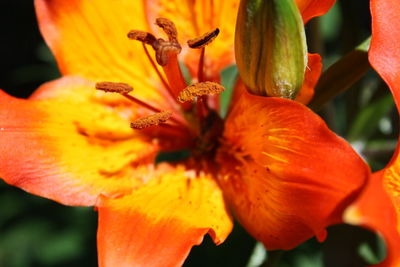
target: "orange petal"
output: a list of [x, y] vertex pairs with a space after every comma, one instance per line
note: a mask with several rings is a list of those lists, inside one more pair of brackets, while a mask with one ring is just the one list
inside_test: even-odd
[[312, 18], [318, 16], [324, 15], [332, 7], [335, 2], [335, 0], [296, 0], [296, 3], [302, 15], [304, 23], [305, 24]]
[[147, 184], [130, 195], [117, 199], [102, 198], [99, 204], [99, 220], [98, 239], [99, 263], [100, 267], [129, 266], [181, 266], [193, 245], [201, 244], [204, 234], [209, 233], [216, 244], [222, 243], [230, 232], [232, 228], [232, 222], [226, 210], [222, 194], [216, 183], [209, 175], [203, 174], [197, 177], [195, 171], [190, 171], [178, 166], [176, 169], [166, 169], [160, 168], [158, 174]]
[[314, 235], [321, 241], [326, 236], [325, 226], [340, 222], [343, 209], [354, 199], [364, 185], [369, 173], [368, 167], [346, 142], [329, 130], [323, 121], [306, 107], [294, 101], [277, 98], [269, 98], [254, 96], [244, 92], [232, 109], [226, 123], [224, 135], [224, 145], [218, 156], [222, 169], [220, 184], [238, 219], [249, 232], [269, 249], [290, 249]]
[[379, 264], [373, 266], [380, 267], [391, 267], [400, 266], [400, 237], [399, 233], [396, 229], [397, 225], [397, 221], [395, 208], [389, 197], [388, 193], [384, 187], [384, 178], [387, 177], [387, 172], [381, 171], [372, 175], [367, 186], [363, 191], [359, 198], [355, 202], [346, 212], [345, 221], [349, 223], [362, 226], [378, 232], [385, 239], [387, 250], [386, 248], [387, 254], [385, 260]]
[[320, 55], [318, 54], [308, 54], [308, 62], [305, 74], [304, 82], [302, 87], [300, 91], [295, 100], [306, 105], [310, 102], [314, 94], [314, 89], [317, 83], [322, 71], [322, 60]]
[[109, 96], [102, 92], [96, 92], [94, 84], [78, 78], [64, 78], [44, 85], [30, 100], [14, 98], [0, 91], [0, 175], [6, 182], [19, 187], [31, 193], [52, 199], [65, 204], [74, 205], [93, 205], [99, 194], [111, 195], [128, 193], [136, 186], [142, 183], [141, 178], [145, 176], [148, 168], [140, 164], [153, 162], [157, 147], [130, 129], [129, 117], [134, 115], [122, 96], [117, 95], [118, 99]]
[[[220, 0], [216, 1], [210, 0], [202, 0], [198, 1], [188, 0], [181, 1], [177, 0], [156, 0], [154, 1], [146, 1], [146, 13], [148, 17], [149, 24], [153, 25], [156, 18], [161, 17], [169, 18], [176, 24], [178, 31], [178, 36], [181, 43], [186, 45], [186, 41], [199, 36], [216, 28], [220, 28], [220, 34], [206, 49], [206, 75], [211, 76], [218, 75], [220, 70], [234, 62], [234, 32], [235, 28], [237, 11], [240, 0]], [[199, 55], [198, 50], [191, 50], [186, 56], [185, 61], [192, 71], [197, 71]], [[152, 26], [155, 32], [159, 32], [156, 26]]]
[[[388, 85], [394, 97], [395, 102], [400, 113], [400, 52], [397, 45], [400, 41], [400, 7], [397, 0], [371, 0], [370, 4], [372, 19], [372, 38], [369, 53], [369, 61], [374, 68]], [[384, 174], [384, 185], [394, 205], [397, 212], [397, 221], [400, 217], [400, 161], [399, 154], [400, 146], [398, 145], [391, 161], [385, 169]], [[397, 222], [397, 228], [399, 232], [400, 224]]]
[[371, 0], [372, 28], [372, 38], [369, 53], [369, 60], [374, 69], [378, 72], [388, 85], [391, 90], [398, 108], [400, 111], [400, 52], [398, 46], [400, 39], [400, 6], [397, 0]]
[[35, 5], [41, 31], [45, 39], [55, 56], [62, 74], [67, 75], [79, 75], [94, 81], [108, 81], [128, 83], [136, 89], [136, 96], [148, 101], [163, 102], [161, 95], [156, 89], [162, 90], [162, 94], [167, 95], [165, 90], [160, 85], [161, 83], [146, 56], [141, 43], [127, 39], [127, 33], [132, 29], [149, 31], [144, 12], [143, 1], [114, 1], [96, 0], [92, 1], [70, 0], [35, 0]]

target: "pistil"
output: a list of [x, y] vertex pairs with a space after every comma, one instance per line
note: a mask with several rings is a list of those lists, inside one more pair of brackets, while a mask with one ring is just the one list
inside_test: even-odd
[[145, 44], [146, 43], [143, 43], [143, 47], [146, 55], [150, 62], [153, 68], [156, 72], [159, 78], [163, 84], [164, 86], [167, 90], [171, 97], [174, 99], [174, 95], [172, 90], [170, 86], [167, 81], [166, 81], [156, 65], [147, 48]]
[[[178, 41], [178, 33], [175, 24], [171, 21], [165, 18], [156, 18], [156, 25], [163, 29], [166, 34], [168, 38], [168, 42], [159, 38], [155, 44], [156, 56], [158, 62], [163, 68], [167, 78], [171, 86], [174, 93], [175, 98], [178, 96], [179, 92], [183, 90], [187, 85], [179, 65], [178, 59], [178, 55], [181, 51], [181, 47]], [[187, 105], [185, 109], [190, 108]]]

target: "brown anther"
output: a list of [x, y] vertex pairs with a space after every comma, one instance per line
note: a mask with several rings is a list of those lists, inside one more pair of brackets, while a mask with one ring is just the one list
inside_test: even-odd
[[99, 82], [95, 84], [95, 87], [97, 90], [101, 90], [107, 92], [111, 92], [123, 94], [126, 94], [132, 91], [133, 89], [131, 86], [125, 83], [107, 82]]
[[137, 40], [146, 44], [153, 45], [156, 41], [156, 37], [150, 33], [142, 31], [136, 30], [131, 30], [127, 35], [129, 39], [136, 40]]
[[219, 32], [220, 32], [218, 28], [215, 29], [215, 30], [206, 33], [201, 36], [187, 41], [188, 46], [191, 48], [201, 48], [209, 44], [218, 36]]
[[180, 92], [178, 98], [177, 98], [179, 102], [183, 103], [189, 101], [194, 101], [196, 97], [198, 97], [206, 95], [211, 95], [218, 94], [224, 91], [225, 89], [223, 86], [217, 83], [213, 82], [210, 82], [206, 81], [208, 82], [203, 82], [190, 85]]
[[166, 66], [168, 63], [170, 54], [179, 54], [181, 51], [181, 47], [178, 42], [174, 42], [166, 41], [162, 39], [158, 39], [153, 45], [154, 50], [155, 48], [156, 54], [156, 59], [158, 64], [162, 66]]
[[169, 41], [174, 42], [178, 42], [178, 38], [177, 40], [178, 35], [176, 27], [174, 23], [168, 19], [164, 18], [157, 18], [156, 21], [156, 25], [162, 28], [163, 30], [167, 35], [169, 39]]
[[131, 128], [140, 130], [154, 125], [158, 125], [166, 121], [172, 116], [172, 112], [170, 111], [161, 111], [163, 112], [153, 114], [145, 117], [140, 118], [132, 122], [131, 123]]

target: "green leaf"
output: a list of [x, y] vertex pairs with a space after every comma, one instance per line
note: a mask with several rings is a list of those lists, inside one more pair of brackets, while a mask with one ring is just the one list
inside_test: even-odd
[[380, 262], [386, 257], [386, 247], [385, 243], [381, 237], [377, 236], [376, 241], [377, 249], [374, 250], [368, 243], [363, 243], [359, 246], [358, 251], [359, 255], [366, 261], [368, 265], [378, 264]]
[[391, 94], [387, 94], [374, 102], [368, 105], [360, 111], [352, 124], [348, 134], [347, 139], [351, 142], [358, 140], [362, 140], [367, 138], [373, 134], [378, 127], [379, 122], [394, 106], [394, 102]]
[[190, 85], [192, 82], [192, 78], [188, 68], [187, 67], [182, 61], [179, 61], [179, 66], [182, 72], [182, 74], [187, 84]]
[[[321, 25], [321, 29], [322, 35], [324, 40], [328, 41], [332, 41], [333, 40], [339, 36], [342, 23], [341, 11], [340, 4], [339, 2], [336, 2], [334, 6], [329, 10], [329, 12], [319, 18]], [[333, 28], [332, 25], [336, 25]]]
[[220, 113], [223, 119], [226, 116], [229, 106], [232, 95], [234, 88], [238, 75], [238, 71], [236, 65], [235, 65], [225, 68], [221, 73], [221, 82], [222, 86], [226, 89], [225, 91], [221, 93], [221, 100]]
[[368, 50], [370, 41], [370, 37], [351, 52], [346, 55], [327, 69], [321, 76], [315, 88], [315, 93], [313, 98], [309, 105], [313, 110], [317, 111], [325, 104], [336, 96], [343, 92], [360, 79], [371, 67], [368, 60]]
[[247, 263], [246, 267], [258, 267], [262, 266], [262, 265], [267, 258], [267, 252], [265, 248], [262, 243], [258, 242], [256, 243], [251, 256], [248, 263]]
[[60, 264], [69, 260], [76, 258], [80, 255], [81, 251], [85, 251], [83, 240], [83, 238], [79, 232], [73, 229], [66, 231], [57, 233], [50, 236], [44, 241], [42, 246], [38, 250], [38, 260], [42, 262], [43, 265], [49, 266], [53, 266], [57, 264]]

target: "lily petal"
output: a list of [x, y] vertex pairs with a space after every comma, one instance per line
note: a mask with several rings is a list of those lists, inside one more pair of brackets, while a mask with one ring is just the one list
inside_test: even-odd
[[308, 54], [308, 62], [305, 74], [303, 85], [300, 91], [295, 100], [306, 105], [310, 102], [313, 97], [314, 93], [314, 89], [320, 77], [322, 70], [322, 60], [320, 55], [318, 54]]
[[371, 0], [372, 30], [372, 36], [369, 54], [369, 60], [374, 69], [376, 70], [388, 85], [394, 97], [397, 107], [400, 108], [400, 50], [397, 45], [400, 41], [400, 7], [397, 0]]
[[[389, 0], [371, 0], [370, 4], [372, 17], [372, 38], [369, 53], [369, 60], [374, 69], [376, 70], [389, 87], [394, 97], [394, 99], [400, 114], [400, 51], [397, 44], [400, 42], [400, 17], [397, 15], [400, 14], [400, 7], [397, 1]], [[384, 184], [396, 208], [398, 216], [400, 216], [400, 161], [399, 154], [400, 146], [398, 145], [391, 161], [385, 169], [384, 177]], [[400, 227], [399, 223], [398, 228]]]
[[122, 198], [116, 199], [101, 198], [99, 205], [99, 220], [98, 239], [99, 263], [100, 267], [117, 266], [181, 266], [193, 245], [201, 244], [204, 234], [209, 233], [216, 244], [220, 244], [226, 239], [232, 228], [232, 222], [226, 210], [222, 194], [217, 184], [209, 175], [201, 174], [196, 177], [195, 171], [188, 171], [181, 167], [165, 169], [162, 165], [153, 179], [147, 184], [131, 194]]
[[100, 0], [89, 1], [71, 0], [35, 0], [35, 6], [41, 32], [46, 42], [54, 53], [62, 75], [78, 75], [94, 81], [108, 81], [128, 83], [136, 89], [136, 96], [149, 102], [157, 102], [161, 105], [166, 99], [160, 95], [167, 95], [166, 89], [161, 86], [161, 82], [146, 56], [141, 43], [127, 39], [127, 33], [133, 28], [144, 30], [149, 30], [145, 17], [143, 1], [118, 0], [114, 1]]
[[277, 98], [265, 98], [251, 95], [244, 91], [238, 101], [234, 106], [227, 120], [224, 133], [225, 146], [221, 150], [218, 158], [222, 167], [220, 184], [239, 221], [255, 238], [263, 242], [267, 249], [290, 249], [314, 235], [321, 241], [325, 238], [327, 226], [341, 221], [341, 215], [344, 209], [357, 195], [364, 185], [369, 174], [369, 168], [347, 143], [328, 129], [323, 120], [306, 107], [294, 101]]
[[368, 182], [368, 184], [359, 197], [352, 206], [349, 207], [345, 214], [345, 221], [352, 224], [363, 226], [372, 230], [374, 230], [381, 234], [386, 243], [386, 250], [387, 254], [385, 260], [379, 264], [373, 266], [380, 267], [391, 267], [400, 266], [400, 236], [396, 229], [397, 225], [396, 211], [386, 190], [383, 182], [386, 175], [383, 170], [372, 175]]
[[14, 98], [0, 91], [0, 177], [6, 181], [27, 191], [69, 205], [93, 205], [100, 193], [110, 196], [128, 193], [142, 183], [148, 168], [146, 165], [153, 162], [158, 147], [149, 139], [137, 134], [129, 127], [129, 119], [135, 110], [126, 103], [124, 98], [118, 95], [118, 99], [112, 98], [108, 99], [105, 93], [95, 91], [93, 83], [77, 78], [66, 77], [56, 81], [43, 85], [30, 100]]
[[302, 15], [304, 23], [305, 24], [311, 19], [314, 17], [323, 15], [327, 12], [328, 12], [335, 2], [335, 0], [296, 0], [296, 3]]
[[[149, 24], [154, 25], [155, 18], [162, 17], [168, 18], [176, 24], [178, 32], [178, 37], [182, 45], [189, 40], [202, 35], [216, 28], [220, 28], [220, 33], [215, 41], [206, 47], [206, 75], [210, 76], [218, 74], [221, 69], [229, 65], [234, 63], [234, 35], [237, 12], [240, 0], [220, 0], [216, 1], [210, 0], [202, 0], [198, 1], [188, 0], [181, 1], [177, 0], [156, 0], [154, 1], [146, 0], [146, 12]], [[193, 72], [197, 72], [198, 64], [198, 60], [200, 56], [198, 49], [189, 51], [186, 50], [185, 61], [189, 68]], [[153, 25], [153, 31], [160, 32], [157, 27]]]

